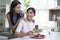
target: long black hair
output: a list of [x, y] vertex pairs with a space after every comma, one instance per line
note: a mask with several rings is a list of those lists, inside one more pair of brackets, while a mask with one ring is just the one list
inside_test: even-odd
[[10, 11], [8, 13], [10, 16], [12, 24], [13, 23], [12, 18], [13, 18], [14, 8], [19, 4], [21, 4], [19, 1], [15, 0], [13, 1], [12, 2], [10, 7]]

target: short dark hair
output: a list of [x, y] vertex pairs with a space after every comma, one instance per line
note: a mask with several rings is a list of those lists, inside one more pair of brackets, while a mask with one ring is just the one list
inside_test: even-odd
[[27, 13], [29, 10], [32, 10], [35, 16], [36, 12], [36, 10], [32, 7], [31, 7], [27, 9]]

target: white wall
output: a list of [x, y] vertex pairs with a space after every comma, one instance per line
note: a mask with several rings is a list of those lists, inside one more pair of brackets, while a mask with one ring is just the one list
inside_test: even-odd
[[25, 10], [24, 1], [25, 0], [19, 0], [21, 3], [21, 10]]
[[36, 15], [34, 19], [35, 19], [37, 24], [40, 26], [48, 26], [46, 27], [50, 26], [48, 27], [54, 27], [55, 23], [54, 25], [54, 21], [49, 21], [49, 9], [54, 8], [56, 8], [57, 7], [56, 2], [57, 1], [51, 0], [31, 0], [30, 7], [34, 7], [36, 10]]
[[[7, 3], [6, 6], [6, 13], [5, 16], [9, 11], [10, 6], [8, 4]], [[9, 22], [8, 24], [7, 16], [5, 22], [5, 27], [9, 27]]]

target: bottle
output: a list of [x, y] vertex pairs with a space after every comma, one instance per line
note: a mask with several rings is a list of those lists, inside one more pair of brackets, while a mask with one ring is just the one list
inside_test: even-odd
[[53, 21], [56, 21], [56, 15], [54, 13], [52, 20], [53, 18]]

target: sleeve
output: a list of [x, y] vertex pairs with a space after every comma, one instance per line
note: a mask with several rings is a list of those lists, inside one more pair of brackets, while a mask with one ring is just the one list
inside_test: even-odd
[[20, 16], [23, 17], [24, 17], [24, 13], [21, 9], [20, 11]]
[[20, 19], [20, 21], [15, 32], [19, 32], [19, 34], [23, 26], [23, 23]]

